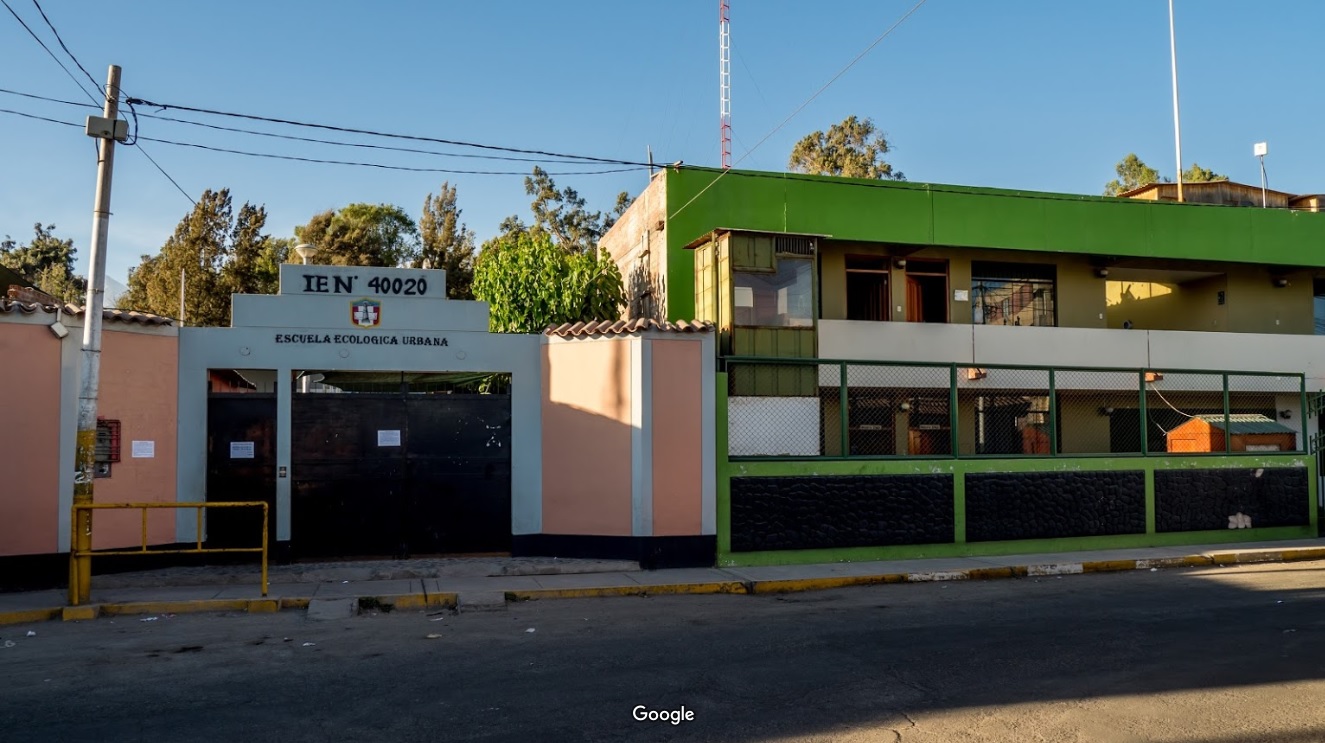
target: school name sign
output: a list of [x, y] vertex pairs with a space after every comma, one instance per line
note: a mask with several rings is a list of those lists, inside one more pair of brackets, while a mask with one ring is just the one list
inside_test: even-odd
[[448, 347], [448, 341], [445, 336], [427, 335], [379, 334], [286, 333], [275, 334], [275, 344], [324, 345], [418, 346], [429, 347]]

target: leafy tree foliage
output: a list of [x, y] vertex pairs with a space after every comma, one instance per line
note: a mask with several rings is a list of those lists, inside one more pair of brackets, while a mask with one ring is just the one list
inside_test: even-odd
[[1166, 178], [1161, 177], [1157, 170], [1148, 166], [1133, 153], [1129, 153], [1114, 167], [1118, 178], [1107, 183], [1105, 187], [1105, 195], [1114, 196], [1151, 183], [1164, 183], [1170, 181]]
[[555, 324], [617, 318], [625, 300], [622, 277], [610, 257], [592, 252], [570, 252], [557, 245], [547, 233], [534, 229], [496, 238], [485, 243], [476, 263], [473, 285], [474, 296], [490, 304], [490, 329], [495, 332], [520, 333], [538, 333]]
[[339, 210], [330, 210], [316, 215], [306, 224], [294, 230], [300, 241], [316, 245], [318, 252], [312, 260], [317, 263], [336, 265], [396, 267], [411, 264], [419, 256], [418, 229], [412, 218], [399, 206], [383, 204], [354, 203]]
[[85, 301], [86, 279], [74, 274], [74, 262], [76, 250], [71, 239], [62, 240], [52, 235], [56, 225], [43, 225], [39, 222], [34, 225], [34, 238], [25, 245], [19, 245], [8, 235], [0, 244], [0, 263], [31, 280], [36, 288], [63, 301], [80, 304]]
[[831, 126], [827, 132], [817, 131], [805, 136], [795, 145], [789, 158], [788, 167], [791, 171], [809, 174], [904, 181], [906, 176], [883, 159], [891, 147], [884, 134], [878, 130], [872, 120], [851, 115], [839, 123]]
[[122, 307], [171, 316], [179, 315], [181, 272], [183, 276], [186, 321], [191, 325], [228, 325], [230, 318], [230, 294], [235, 293], [273, 293], [279, 281], [279, 265], [289, 252], [289, 240], [276, 240], [263, 233], [267, 216], [264, 208], [245, 203], [235, 214], [229, 189], [208, 190], [202, 195], [192, 211], [183, 219], [156, 256], [143, 256], [140, 265], [129, 272], [128, 293], [117, 303]]
[[1210, 182], [1228, 180], [1226, 175], [1219, 174], [1207, 169], [1203, 168], [1194, 162], [1190, 169], [1182, 172], [1182, 179], [1184, 183]]
[[509, 216], [500, 224], [500, 234], [505, 237], [511, 237], [523, 232], [540, 232], [548, 235], [561, 249], [574, 253], [594, 252], [599, 241], [631, 203], [631, 199], [626, 192], [619, 193], [611, 212], [589, 212], [586, 207], [586, 200], [570, 187], [559, 190], [550, 175], [539, 167], [535, 167], [532, 176], [527, 176], [524, 182], [526, 194], [535, 198], [530, 205], [534, 223], [527, 225], [517, 216]]
[[457, 205], [457, 192], [455, 187], [444, 181], [437, 195], [427, 194], [419, 224], [421, 243], [420, 255], [414, 262], [414, 267], [446, 269], [447, 296], [452, 299], [472, 299], [475, 249], [475, 232], [459, 221], [461, 212]]
[[[1148, 166], [1133, 153], [1130, 153], [1114, 167], [1118, 178], [1106, 183], [1104, 195], [1115, 196], [1151, 183], [1168, 183], [1172, 182], [1168, 177], [1160, 175], [1157, 170]], [[1194, 162], [1191, 168], [1182, 172], [1182, 181], [1186, 183], [1207, 182], [1228, 180], [1227, 176], [1203, 168]]]

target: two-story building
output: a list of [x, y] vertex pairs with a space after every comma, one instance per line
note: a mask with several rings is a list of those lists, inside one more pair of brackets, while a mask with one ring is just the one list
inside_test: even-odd
[[[661, 171], [602, 242], [626, 276], [632, 316], [712, 321], [718, 329], [718, 558], [724, 564], [998, 553], [1304, 537], [1316, 535], [1316, 464], [1308, 454], [1318, 425], [1310, 403], [1325, 385], [1325, 339], [1318, 338], [1325, 273], [1325, 219], [1310, 200], [1265, 209], [1168, 202], [1153, 188], [1131, 199], [682, 167]], [[1194, 419], [1222, 432], [1204, 452], [1170, 440], [1170, 432]]]

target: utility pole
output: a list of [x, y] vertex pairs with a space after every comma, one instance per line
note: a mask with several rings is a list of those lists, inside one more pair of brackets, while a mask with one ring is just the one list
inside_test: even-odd
[[[100, 140], [88, 280], [81, 351], [80, 380], [73, 503], [76, 507], [90, 505], [93, 501], [100, 357], [104, 298], [104, 282], [115, 142], [127, 140], [127, 122], [118, 121], [121, 68], [112, 64], [108, 70], [103, 117], [88, 116], [86, 134]], [[90, 557], [76, 557], [71, 560], [69, 599], [71, 606], [90, 600]], [[77, 553], [91, 550], [92, 511], [86, 508], [75, 508], [72, 549]]]
[[1179, 113], [1179, 98], [1176, 59], [1176, 45], [1174, 23], [1173, 0], [1169, 0], [1170, 41], [1171, 51], [1171, 66], [1175, 139], [1177, 199], [1180, 203], [1184, 201], [1183, 192], [1183, 162], [1181, 152], [1181, 147]]

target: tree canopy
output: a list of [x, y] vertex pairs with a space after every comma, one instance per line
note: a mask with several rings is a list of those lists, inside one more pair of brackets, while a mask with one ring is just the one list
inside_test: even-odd
[[625, 301], [622, 276], [610, 257], [596, 252], [569, 252], [553, 242], [551, 236], [539, 230], [528, 230], [496, 238], [485, 243], [476, 263], [473, 284], [474, 296], [490, 304], [490, 329], [495, 332], [518, 333], [538, 333], [550, 326], [563, 323], [617, 318]]
[[[1171, 183], [1171, 179], [1162, 175], [1155, 169], [1148, 166], [1134, 153], [1130, 153], [1115, 165], [1117, 178], [1106, 183], [1104, 195], [1115, 196], [1151, 183]], [[1226, 175], [1218, 174], [1193, 162], [1191, 168], [1182, 172], [1182, 181], [1186, 183], [1207, 182], [1228, 180]]]
[[85, 300], [86, 279], [74, 274], [74, 263], [76, 252], [71, 239], [62, 240], [54, 236], [55, 224], [44, 225], [39, 222], [34, 225], [34, 236], [28, 244], [20, 245], [7, 235], [0, 243], [0, 263], [31, 280], [36, 288], [62, 301], [81, 304]]
[[401, 207], [385, 204], [354, 203], [337, 210], [329, 210], [316, 215], [306, 224], [295, 229], [299, 241], [315, 245], [319, 250], [311, 260], [316, 263], [333, 265], [398, 267], [413, 263], [419, 256], [419, 231], [414, 221]]
[[569, 187], [559, 190], [550, 175], [539, 167], [535, 167], [531, 176], [524, 179], [525, 193], [535, 199], [531, 202], [532, 224], [527, 226], [517, 215], [508, 216], [500, 225], [500, 234], [506, 238], [525, 232], [541, 232], [550, 236], [554, 243], [568, 252], [581, 253], [594, 251], [599, 241], [631, 203], [631, 199], [625, 191], [618, 194], [613, 209], [608, 213], [587, 211], [585, 198]]
[[872, 120], [851, 115], [839, 123], [831, 126], [827, 132], [817, 131], [807, 135], [797, 142], [790, 155], [788, 167], [791, 171], [809, 174], [904, 181], [906, 177], [883, 158], [892, 149], [884, 133], [878, 131]]
[[279, 281], [279, 266], [288, 256], [291, 241], [273, 238], [263, 233], [267, 216], [264, 208], [246, 203], [235, 214], [229, 189], [209, 190], [204, 192], [191, 212], [183, 218], [156, 256], [143, 256], [140, 265], [130, 271], [127, 292], [118, 303], [121, 307], [175, 317], [180, 311], [180, 283], [183, 276], [185, 319], [189, 325], [228, 326], [230, 319], [230, 294], [235, 293], [274, 293]]
[[447, 296], [451, 299], [473, 299], [472, 288], [475, 251], [475, 232], [459, 221], [461, 212], [457, 205], [457, 189], [444, 181], [437, 195], [428, 194], [425, 198], [419, 225], [421, 249], [413, 267], [444, 269], [446, 273]]

